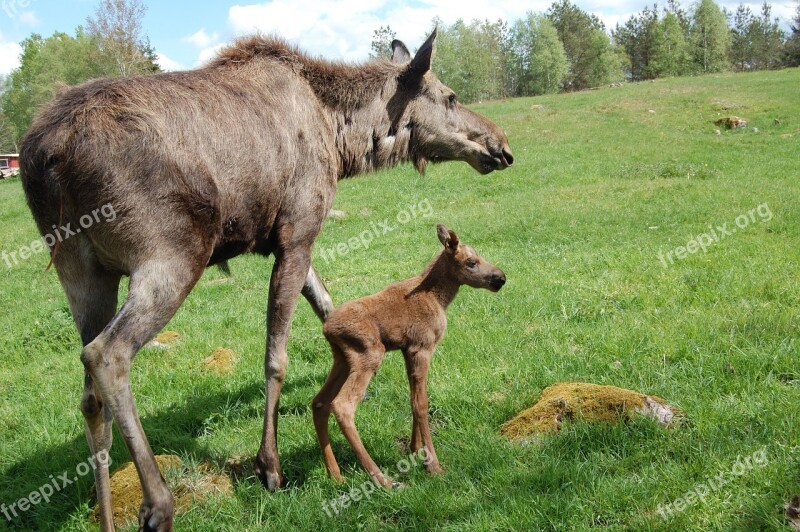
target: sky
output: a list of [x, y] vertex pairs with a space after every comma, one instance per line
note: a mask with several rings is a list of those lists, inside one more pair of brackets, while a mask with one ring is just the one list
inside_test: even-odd
[[[450, 24], [461, 18], [467, 21], [474, 19], [505, 20], [511, 22], [524, 16], [527, 11], [544, 12], [553, 0], [284, 0], [231, 2], [227, 0], [144, 0], [147, 10], [142, 27], [157, 52], [161, 67], [166, 70], [183, 70], [202, 65], [222, 46], [239, 36], [256, 32], [280, 35], [313, 54], [329, 58], [357, 61], [368, 57], [374, 29], [388, 25], [413, 51], [423, 41], [435, 16]], [[77, 26], [85, 25], [87, 17], [94, 13], [99, 0], [0, 0], [0, 75], [8, 73], [19, 65], [20, 42], [34, 32], [47, 37], [57, 31], [73, 34]], [[654, 0], [573, 0], [579, 7], [598, 16], [609, 30]], [[781, 17], [784, 29], [795, 12], [795, 3], [791, 0], [773, 0], [773, 15]], [[716, 1], [734, 12], [739, 1]], [[755, 13], [760, 11], [760, 3], [747, 3]]]

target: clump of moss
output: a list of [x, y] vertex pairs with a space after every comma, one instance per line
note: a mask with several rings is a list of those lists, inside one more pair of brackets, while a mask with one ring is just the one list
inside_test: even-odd
[[238, 356], [230, 349], [219, 347], [208, 357], [202, 360], [202, 369], [213, 372], [219, 375], [226, 375], [232, 373], [238, 360]]
[[[185, 467], [180, 457], [172, 455], [156, 455], [156, 461], [163, 475], [167, 479], [170, 489], [175, 497], [176, 512], [182, 512], [216, 494], [232, 494], [233, 484], [227, 475], [214, 473], [212, 467], [206, 464], [201, 464], [192, 469]], [[117, 528], [122, 528], [137, 520], [140, 505], [143, 497], [143, 493], [134, 463], [130, 461], [112, 475], [110, 481], [114, 523]], [[94, 522], [99, 519], [99, 507], [95, 507], [91, 517]]]
[[180, 336], [178, 332], [172, 331], [163, 331], [155, 337], [152, 341], [147, 344], [148, 347], [153, 347], [165, 349], [170, 347]]
[[591, 422], [616, 423], [620, 420], [630, 419], [638, 414], [652, 417], [664, 426], [670, 424], [677, 412], [660, 398], [617, 387], [584, 383], [556, 383], [543, 391], [537, 403], [532, 407], [525, 410], [501, 427], [501, 435], [517, 441], [523, 441], [538, 435], [557, 433], [563, 420], [579, 419]]

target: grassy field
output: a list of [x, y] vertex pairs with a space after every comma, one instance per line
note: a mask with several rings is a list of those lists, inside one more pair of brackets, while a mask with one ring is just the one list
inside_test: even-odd
[[[398, 476], [407, 489], [377, 493], [328, 517], [322, 505], [368, 480], [335, 424], [333, 445], [347, 482], [343, 487], [327, 479], [312, 426], [309, 404], [327, 374], [332, 356], [308, 304], [299, 304], [291, 336], [289, 372], [281, 404], [279, 451], [291, 488], [269, 495], [252, 476], [239, 481], [233, 495], [214, 497], [177, 516], [178, 530], [347, 529], [360, 528], [586, 530], [786, 530], [781, 506], [800, 490], [800, 134], [800, 69], [786, 71], [664, 80], [573, 94], [496, 102], [475, 106], [507, 130], [517, 163], [510, 170], [481, 177], [459, 162], [435, 166], [422, 178], [409, 167], [341, 182], [335, 206], [347, 216], [328, 221], [318, 241], [315, 262], [337, 302], [374, 292], [393, 281], [417, 274], [439, 248], [434, 225], [445, 222], [508, 275], [508, 285], [497, 294], [465, 288], [449, 309], [449, 329], [432, 362], [430, 389], [434, 441], [446, 474], [432, 478], [420, 467]], [[182, 335], [172, 349], [143, 348], [131, 376], [143, 425], [157, 454], [178, 454], [189, 464], [207, 462], [220, 469], [233, 456], [249, 462], [258, 447], [262, 426], [265, 305], [271, 260], [245, 256], [232, 262], [232, 278], [210, 269], [167, 328]], [[9, 505], [85, 460], [89, 454], [78, 405], [82, 386], [79, 340], [54, 272], [45, 272], [45, 253], [13, 266], [0, 263], [0, 502]], [[556, 436], [522, 447], [498, 437], [499, 426], [536, 399], [542, 389], [557, 381], [582, 381], [626, 387], [663, 397], [687, 413], [679, 427], [670, 431], [645, 420], [610, 427], [572, 422]], [[376, 461], [394, 474], [405, 456], [412, 423], [402, 356], [389, 353], [357, 415], [361, 435]], [[90, 530], [93, 482], [89, 474], [11, 522], [0, 517], [0, 528]], [[18, 180], [0, 182], [0, 251], [14, 251], [38, 238]], [[234, 373], [225, 377], [202, 371], [201, 360], [222, 345], [241, 355]], [[386, 219], [394, 229], [364, 248], [322, 255]], [[717, 135], [712, 120], [730, 113], [748, 118], [750, 127]], [[115, 433], [112, 470], [130, 460], [119, 433]], [[727, 484], [708, 488], [722, 474]]]

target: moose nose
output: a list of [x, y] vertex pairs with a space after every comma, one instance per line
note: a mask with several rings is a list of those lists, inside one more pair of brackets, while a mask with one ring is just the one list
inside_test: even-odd
[[506, 282], [506, 278], [504, 274], [499, 274], [501, 275], [493, 274], [491, 280], [491, 285], [495, 288], [499, 290]]
[[502, 151], [503, 158], [504, 158], [508, 166], [510, 166], [513, 164], [514, 158], [509, 149], [504, 148]]

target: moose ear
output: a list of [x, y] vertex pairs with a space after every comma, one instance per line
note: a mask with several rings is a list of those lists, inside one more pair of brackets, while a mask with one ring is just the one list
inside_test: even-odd
[[391, 46], [393, 53], [392, 58], [392, 62], [400, 64], [408, 63], [412, 59], [410, 53], [404, 43], [398, 40], [392, 40]]
[[449, 229], [443, 224], [437, 224], [437, 235], [440, 241], [445, 248], [450, 251], [455, 251], [459, 245], [459, 241], [458, 237], [455, 232]]
[[409, 69], [420, 77], [430, 70], [432, 61], [434, 43], [439, 29], [435, 27], [432, 33], [419, 49], [411, 62]]

